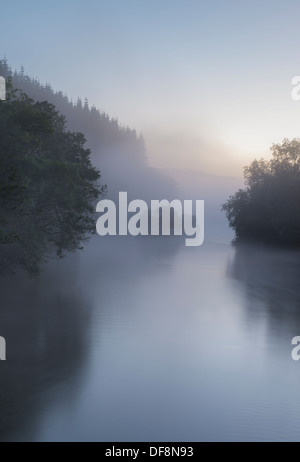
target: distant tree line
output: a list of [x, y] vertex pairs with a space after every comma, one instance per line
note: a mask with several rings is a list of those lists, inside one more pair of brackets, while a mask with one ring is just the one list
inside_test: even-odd
[[[83, 133], [87, 141], [87, 146], [91, 151], [91, 160], [94, 166], [101, 170], [103, 181], [108, 184], [107, 197], [117, 201], [119, 191], [127, 191], [130, 197], [148, 200], [162, 197], [173, 199], [177, 193], [176, 183], [162, 172], [148, 165], [146, 146], [143, 136], [127, 126], [122, 126], [116, 118], [111, 118], [104, 112], [89, 104], [87, 98], [83, 101], [79, 98], [74, 102], [61, 91], [55, 91], [49, 83], [41, 84], [38, 79], [28, 76], [22, 67], [20, 71], [12, 70], [5, 59], [0, 60], [0, 75], [6, 78], [11, 78], [14, 87], [20, 89], [37, 102], [47, 101], [55, 106], [56, 110], [66, 118], [66, 129]], [[99, 82], [99, 95], [107, 90]], [[89, 70], [81, 69], [81, 73], [85, 74]]]
[[42, 85], [39, 80], [26, 75], [23, 65], [20, 71], [13, 71], [10, 67], [5, 59], [0, 59], [0, 75], [6, 78], [11, 78], [14, 87], [20, 89], [36, 101], [47, 101], [55, 106], [58, 111], [66, 117], [66, 125], [70, 130], [83, 132], [88, 141], [88, 146], [92, 151], [92, 161], [97, 163], [99, 157], [111, 156], [115, 153], [118, 152], [129, 161], [134, 160], [135, 164], [146, 165], [146, 150], [143, 136], [137, 134], [136, 130], [131, 129], [127, 126], [121, 126], [116, 118], [111, 118], [104, 112], [100, 112], [94, 105], [90, 106], [87, 98], [83, 101], [79, 97], [75, 102], [68, 98], [68, 96], [61, 91], [54, 91], [49, 83]]
[[9, 79], [7, 85], [7, 101], [0, 101], [0, 272], [9, 272], [21, 267], [33, 275], [39, 271], [42, 262], [55, 253], [61, 258], [64, 251], [71, 251], [81, 248], [82, 242], [88, 239], [89, 234], [94, 232], [95, 226], [93, 217], [94, 205], [98, 197], [104, 192], [104, 187], [99, 185], [100, 173], [92, 164], [90, 159], [91, 151], [85, 147], [85, 138], [82, 133], [67, 131], [65, 118], [61, 116], [53, 105], [47, 102], [35, 102], [24, 93], [14, 89]]
[[278, 245], [300, 247], [300, 139], [285, 140], [280, 144], [274, 144], [271, 148], [272, 156], [271, 160], [255, 160], [244, 170], [245, 180], [245, 188], [238, 191], [232, 196], [228, 200], [222, 207], [226, 214], [230, 226], [235, 232], [235, 242], [251, 240]]
[[79, 99], [75, 103], [60, 91], [56, 91], [48, 84], [43, 85], [37, 79], [26, 75], [24, 69], [13, 71], [5, 59], [0, 60], [0, 73], [8, 83], [7, 101], [0, 101], [0, 272], [12, 271], [21, 267], [32, 273], [38, 272], [43, 261], [55, 252], [61, 256], [64, 251], [76, 250], [95, 228], [95, 220], [91, 215], [97, 197], [103, 193], [103, 188], [99, 185], [100, 169], [102, 183], [108, 183], [106, 196], [117, 201], [119, 191], [127, 191], [130, 198], [149, 200], [155, 198], [175, 198], [177, 189], [174, 181], [161, 172], [148, 165], [146, 148], [143, 136], [127, 126], [121, 126], [117, 120], [100, 111], [94, 106], [90, 107], [88, 101]]

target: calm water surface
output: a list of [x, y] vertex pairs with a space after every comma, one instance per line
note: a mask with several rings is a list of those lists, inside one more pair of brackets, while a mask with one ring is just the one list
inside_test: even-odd
[[7, 361], [0, 362], [0, 439], [4, 441], [159, 441], [300, 440], [300, 363], [291, 360], [291, 338], [300, 334], [300, 253], [246, 248], [237, 250], [228, 245], [206, 244], [199, 248], [186, 248], [181, 241], [133, 241], [109, 240], [104, 250], [98, 241], [90, 244], [81, 258], [74, 256], [48, 269], [39, 280], [30, 281], [20, 277], [1, 280], [0, 334], [7, 340]]

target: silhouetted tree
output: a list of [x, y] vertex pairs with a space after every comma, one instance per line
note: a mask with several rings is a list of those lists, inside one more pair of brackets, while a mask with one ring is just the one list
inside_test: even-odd
[[7, 101], [0, 101], [0, 271], [9, 271], [21, 266], [30, 273], [38, 272], [42, 261], [55, 252], [58, 256], [62, 256], [64, 251], [71, 251], [81, 248], [81, 242], [87, 240], [89, 234], [94, 232], [95, 224], [92, 216], [95, 201], [104, 190], [99, 184], [100, 173], [92, 165], [90, 159], [90, 150], [85, 148], [85, 139], [82, 133], [66, 131], [64, 117], [57, 112], [54, 106], [46, 102], [35, 102], [26, 95], [13, 89], [11, 84], [8, 80]]
[[245, 168], [245, 189], [241, 189], [226, 202], [222, 207], [228, 219], [230, 227], [235, 230], [236, 240], [256, 240], [268, 243], [300, 247], [300, 139], [285, 140], [280, 144], [275, 144], [271, 147], [272, 159], [268, 161], [263, 159], [254, 161], [251, 165]]
[[77, 105], [77, 97], [73, 102], [60, 91], [54, 91], [49, 83], [43, 85], [36, 79], [30, 77], [23, 71], [22, 75], [18, 72], [13, 72], [6, 60], [0, 60], [0, 75], [5, 78], [12, 77], [13, 86], [20, 89], [37, 102], [49, 101], [60, 113], [66, 117], [66, 126], [69, 130], [83, 133], [87, 141], [87, 147], [91, 149], [91, 160], [94, 166], [100, 169], [105, 182], [108, 186], [107, 195], [112, 199], [117, 200], [119, 191], [127, 191], [132, 198], [137, 197], [148, 201], [155, 197], [165, 197], [174, 198], [177, 194], [177, 188], [174, 181], [158, 170], [148, 165], [146, 146], [143, 138], [136, 131], [121, 125], [116, 119], [112, 119], [104, 112], [84, 104], [81, 99]]

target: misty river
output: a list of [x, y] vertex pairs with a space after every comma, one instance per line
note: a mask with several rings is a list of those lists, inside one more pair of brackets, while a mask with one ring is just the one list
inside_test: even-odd
[[300, 334], [300, 252], [266, 250], [251, 247], [237, 248], [221, 243], [206, 243], [201, 247], [186, 248], [180, 238], [135, 239], [110, 237], [106, 239], [104, 247], [96, 237], [87, 247], [84, 253], [72, 255], [61, 261], [51, 263], [38, 279], [17, 276], [1, 279], [0, 335], [5, 337], [7, 345], [7, 361], [2, 361], [0, 371], [0, 441], [177, 441], [300, 440], [300, 402], [299, 397], [300, 363], [291, 359], [291, 338]]

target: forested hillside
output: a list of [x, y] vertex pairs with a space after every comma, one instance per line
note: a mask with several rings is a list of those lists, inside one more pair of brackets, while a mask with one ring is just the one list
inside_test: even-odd
[[26, 75], [23, 68], [18, 72], [11, 69], [6, 60], [0, 60], [0, 74], [5, 78], [12, 77], [13, 86], [23, 91], [30, 97], [39, 102], [46, 101], [54, 105], [59, 112], [66, 117], [66, 127], [72, 131], [82, 132], [85, 136], [87, 141], [87, 146], [91, 151], [91, 161], [101, 172], [103, 182], [107, 184], [107, 196], [117, 199], [119, 191], [128, 191], [130, 197], [148, 200], [158, 198], [173, 198], [176, 193], [176, 187], [175, 182], [155, 169], [148, 166], [145, 142], [142, 135], [127, 127], [122, 127], [117, 121], [95, 107], [86, 100], [82, 102], [79, 98], [75, 104], [61, 91], [54, 91], [49, 84], [43, 85], [36, 79]]

